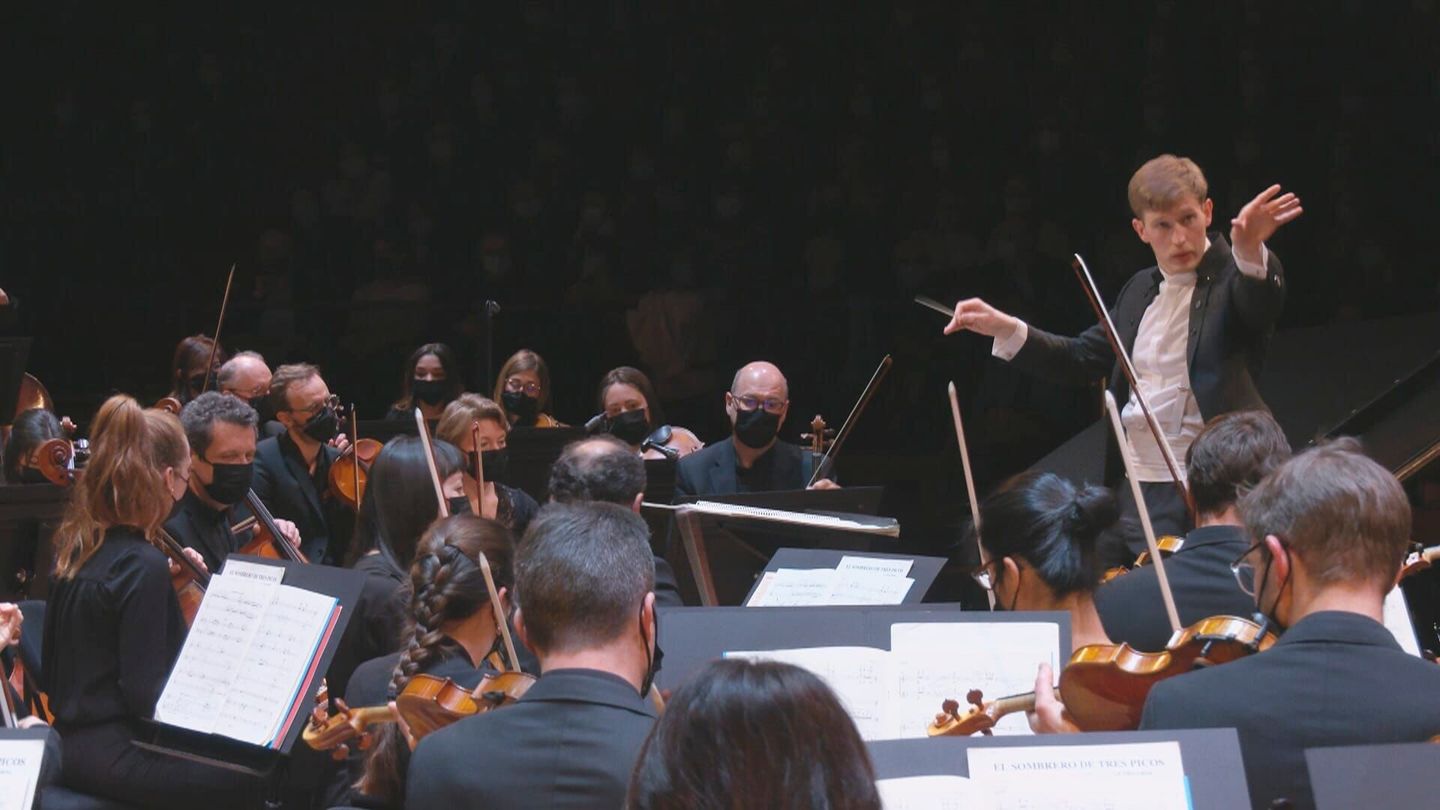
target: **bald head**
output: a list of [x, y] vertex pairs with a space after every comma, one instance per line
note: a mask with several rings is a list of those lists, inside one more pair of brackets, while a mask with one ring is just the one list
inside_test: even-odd
[[599, 501], [631, 506], [637, 503], [645, 488], [646, 472], [643, 460], [627, 445], [609, 436], [597, 436], [574, 442], [567, 446], [551, 468], [548, 486], [551, 500], [560, 503]]
[[248, 351], [239, 353], [222, 365], [218, 371], [217, 383], [219, 390], [247, 400], [268, 395], [272, 376], [271, 371], [260, 354]]
[[756, 361], [746, 365], [736, 372], [730, 391], [736, 396], [776, 397], [783, 400], [788, 398], [788, 382], [776, 365], [764, 361]]

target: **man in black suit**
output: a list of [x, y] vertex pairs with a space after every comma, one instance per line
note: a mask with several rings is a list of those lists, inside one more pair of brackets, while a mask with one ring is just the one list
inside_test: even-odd
[[[1122, 288], [1110, 313], [1120, 340], [1133, 359], [1140, 385], [1166, 438], [1163, 448], [1153, 436], [1114, 356], [1102, 327], [1097, 324], [1076, 337], [1063, 337], [1040, 330], [975, 298], [959, 302], [945, 334], [965, 329], [995, 338], [992, 354], [1028, 372], [1058, 381], [1084, 385], [1106, 374], [1118, 402], [1125, 403], [1122, 418], [1137, 458], [1137, 475], [1158, 534], [1183, 534], [1191, 526], [1184, 500], [1175, 486], [1165, 461], [1165, 451], [1180, 460], [1207, 420], [1233, 410], [1266, 408], [1256, 385], [1270, 335], [1284, 303], [1284, 268], [1264, 244], [1278, 228], [1301, 214], [1300, 200], [1272, 185], [1246, 205], [1231, 222], [1229, 245], [1219, 232], [1206, 233], [1214, 212], [1203, 173], [1190, 159], [1164, 154], [1144, 164], [1129, 181], [1132, 228], [1153, 251], [1157, 265], [1137, 273]], [[1143, 548], [1129, 486], [1120, 486], [1124, 530], [1102, 544], [1101, 560], [1108, 565], [1129, 563]]]
[[[256, 448], [256, 411], [236, 397], [212, 391], [200, 395], [185, 405], [179, 416], [190, 446], [192, 465], [187, 491], [165, 524], [166, 531], [184, 546], [200, 552], [209, 571], [218, 571], [228, 555], [250, 540], [248, 536], [236, 536], [230, 528], [250, 514], [243, 502], [251, 486]], [[276, 523], [289, 541], [298, 546], [301, 539], [294, 523], [277, 518]]]
[[[725, 398], [725, 408], [733, 427], [730, 440], [717, 442], [684, 457], [677, 464], [676, 497], [705, 496], [807, 488], [814, 471], [814, 457], [808, 450], [777, 440], [778, 431], [789, 412], [788, 383], [776, 365], [763, 361], [749, 363], [738, 371]], [[834, 488], [833, 481], [821, 479], [814, 488]]]
[[1311, 747], [1423, 741], [1440, 732], [1440, 666], [1404, 652], [1382, 622], [1383, 600], [1394, 585], [1409, 542], [1412, 510], [1396, 478], [1345, 442], [1324, 446], [1296, 455], [1241, 499], [1240, 510], [1255, 543], [1236, 563], [1236, 577], [1252, 592], [1258, 608], [1283, 635], [1270, 650], [1227, 664], [1182, 675], [1157, 684], [1149, 694], [1141, 724], [1143, 730], [1234, 726], [1238, 731], [1253, 805], [1265, 809], [1286, 798], [1294, 808], [1314, 807], [1303, 751]]
[[[1229, 566], [1251, 545], [1237, 507], [1238, 498], [1291, 456], [1291, 449], [1279, 424], [1265, 411], [1237, 411], [1212, 419], [1190, 447], [1187, 462], [1187, 483], [1198, 514], [1197, 527], [1187, 534], [1180, 549], [1165, 559], [1164, 566], [1182, 627], [1206, 618], [1226, 615], [1248, 618], [1254, 613], [1254, 602], [1236, 581]], [[1100, 586], [1093, 598], [1108, 638], [1143, 651], [1163, 652], [1172, 634], [1165, 612], [1154, 565], [1137, 568]]]
[[303, 364], [281, 365], [272, 376], [270, 400], [276, 418], [285, 428], [285, 434], [260, 441], [256, 448], [253, 490], [274, 516], [294, 522], [304, 540], [302, 550], [312, 562], [339, 564], [353, 529], [354, 513], [329, 492], [328, 477], [331, 463], [348, 447], [348, 439], [338, 431], [336, 402], [315, 365]]
[[[579, 440], [568, 445], [551, 467], [547, 488], [553, 503], [605, 502], [620, 505], [639, 515], [647, 479], [645, 462], [627, 445], [615, 438], [602, 435]], [[663, 557], [654, 554], [656, 605], [663, 607], [678, 607], [683, 605], [672, 567]]]
[[653, 587], [653, 564], [645, 522], [624, 507], [605, 503], [549, 504], [539, 511], [514, 559], [515, 626], [525, 644], [537, 653], [543, 674], [524, 696], [512, 706], [459, 721], [420, 740], [408, 771], [407, 810], [452, 810], [459, 807], [512, 808], [555, 807], [611, 809], [623, 806], [628, 779], [640, 748], [656, 720], [656, 711], [645, 695], [651, 686], [656, 630]]

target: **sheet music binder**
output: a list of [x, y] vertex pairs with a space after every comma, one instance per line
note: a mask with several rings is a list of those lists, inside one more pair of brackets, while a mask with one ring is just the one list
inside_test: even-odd
[[[973, 747], [1015, 747], [1134, 744], [1172, 741], [1179, 742], [1184, 770], [1189, 782], [1193, 810], [1234, 810], [1251, 806], [1237, 734], [1233, 728], [1159, 731], [1112, 732], [1026, 736], [960, 737], [874, 741], [866, 742], [878, 779], [931, 775], [969, 776], [967, 750]], [[1357, 803], [1346, 808], [1367, 806]]]
[[1423, 808], [1435, 806], [1440, 793], [1440, 743], [1405, 743], [1361, 746], [1346, 746], [1306, 749], [1305, 754], [1317, 810], [1350, 810], [1361, 807]]
[[952, 603], [922, 606], [849, 606], [764, 608], [724, 607], [660, 608], [658, 624], [658, 645], [665, 650], [664, 665], [655, 678], [662, 689], [675, 688], [707, 662], [721, 657], [725, 651], [826, 647], [831, 646], [866, 646], [889, 650], [891, 625], [898, 623], [976, 622], [981, 623], [1053, 623], [1059, 626], [1060, 660], [1067, 660], [1071, 652], [1071, 628], [1069, 612], [1016, 611], [1012, 612], [964, 611]]
[[[775, 572], [782, 568], [793, 569], [835, 569], [846, 555], [893, 560], [912, 560], [913, 564], [908, 575], [914, 582], [901, 604], [919, 604], [946, 562], [946, 558], [915, 555], [872, 552], [859, 553], [828, 549], [805, 549], [785, 547], [777, 550], [765, 567], [763, 572]], [[748, 604], [758, 584], [758, 580], [741, 603]]]
[[[290, 755], [306, 724], [302, 718], [291, 724], [275, 749], [265, 748], [218, 735], [198, 732], [150, 720], [144, 721], [141, 734], [133, 744], [145, 749], [226, 769], [262, 776], [272, 774], [284, 757]], [[334, 597], [341, 609], [324, 648], [315, 659], [318, 663], [300, 688], [302, 712], [308, 710], [310, 701], [317, 693], [321, 682], [333, 659], [345, 629], [354, 613], [365, 579], [363, 572], [326, 566], [234, 554], [229, 559], [286, 569], [282, 584]]]
[[[867, 552], [876, 548], [893, 546], [899, 535], [899, 527], [893, 520], [861, 514], [838, 515], [830, 512], [804, 508], [812, 492], [801, 491], [790, 494], [789, 510], [798, 521], [810, 517], [847, 519], [857, 525], [846, 527], [833, 522], [827, 527], [795, 522], [779, 514], [716, 514], [707, 512], [702, 504], [682, 504], [674, 514], [687, 567], [702, 605], [709, 606], [741, 604], [764, 565], [777, 549], [783, 545]], [[753, 508], [748, 504], [731, 504], [745, 511]], [[784, 507], [757, 507], [761, 510], [777, 510]]]

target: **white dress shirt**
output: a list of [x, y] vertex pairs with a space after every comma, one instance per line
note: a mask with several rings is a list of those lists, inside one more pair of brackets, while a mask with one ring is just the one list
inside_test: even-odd
[[[1165, 436], [1183, 481], [1185, 474], [1183, 459], [1191, 444], [1205, 424], [1190, 386], [1188, 359], [1188, 339], [1189, 315], [1197, 277], [1195, 271], [1171, 273], [1161, 266], [1162, 278], [1157, 295], [1143, 315], [1131, 353], [1139, 385], [1154, 416]], [[1133, 390], [1121, 413], [1121, 420], [1135, 453], [1137, 479], [1142, 482], [1168, 482], [1172, 479], [1167, 465]], [[1009, 361], [1021, 350], [1028, 336], [1028, 324], [1017, 318], [1017, 326], [1008, 336], [994, 338], [992, 356]], [[1269, 250], [1261, 244], [1261, 262], [1257, 265], [1235, 256], [1238, 269], [1247, 276], [1264, 279]], [[1211, 247], [1207, 238], [1206, 251]]]

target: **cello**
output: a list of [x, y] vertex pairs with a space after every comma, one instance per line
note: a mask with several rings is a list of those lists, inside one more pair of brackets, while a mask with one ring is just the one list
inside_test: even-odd
[[246, 491], [245, 501], [252, 511], [252, 516], [231, 527], [232, 533], [237, 534], [248, 529], [254, 531], [251, 539], [237, 550], [238, 553], [273, 559], [302, 563], [309, 563], [308, 558], [297, 548], [287, 540], [276, 524], [273, 516], [265, 505], [251, 489]]

